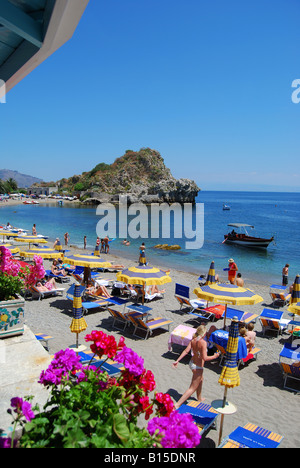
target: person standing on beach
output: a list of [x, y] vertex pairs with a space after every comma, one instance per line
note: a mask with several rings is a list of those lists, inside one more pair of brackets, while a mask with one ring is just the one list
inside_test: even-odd
[[107, 234], [104, 239], [104, 251], [107, 255], [109, 252], [109, 238]]
[[65, 245], [67, 246], [70, 239], [70, 237], [67, 231], [64, 235]]
[[140, 247], [139, 264], [139, 266], [142, 266], [147, 264], [145, 252], [146, 247], [145, 246], [144, 242], [143, 242]]
[[234, 284], [236, 276], [236, 274], [238, 270], [238, 268], [236, 264], [232, 258], [231, 257], [228, 261], [229, 265], [228, 275], [228, 279], [231, 284]]
[[32, 230], [32, 234], [33, 236], [37, 236], [36, 224], [33, 224]]
[[177, 368], [179, 361], [188, 354], [192, 351], [192, 357], [190, 361], [189, 366], [193, 374], [191, 383], [189, 389], [186, 391], [175, 405], [175, 409], [178, 409], [195, 391], [196, 393], [198, 402], [202, 402], [206, 399], [202, 397], [203, 376], [204, 366], [205, 362], [211, 361], [217, 359], [220, 353], [218, 352], [212, 355], [213, 356], [208, 356], [207, 351], [207, 341], [206, 343], [205, 338], [207, 331], [205, 325], [200, 325], [197, 329], [191, 341], [187, 347], [182, 353], [175, 363], [172, 364], [173, 368]]
[[283, 286], [287, 286], [288, 284], [288, 276], [289, 266], [291, 265], [287, 264], [283, 267], [282, 274], [282, 284]]
[[84, 236], [84, 251], [86, 249], [87, 243], [87, 236]]

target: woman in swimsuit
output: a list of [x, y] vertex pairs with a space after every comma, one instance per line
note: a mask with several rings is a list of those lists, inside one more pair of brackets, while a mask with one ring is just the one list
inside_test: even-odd
[[191, 383], [189, 389], [186, 391], [175, 405], [175, 409], [178, 409], [195, 391], [196, 393], [198, 402], [202, 402], [206, 399], [201, 396], [203, 381], [203, 375], [204, 365], [206, 361], [210, 361], [214, 360], [219, 356], [219, 352], [218, 352], [211, 356], [207, 356], [207, 344], [204, 339], [206, 335], [206, 328], [203, 324], [197, 328], [197, 329], [191, 341], [187, 347], [182, 353], [176, 362], [172, 364], [174, 368], [176, 368], [180, 360], [184, 357], [192, 350], [192, 357], [189, 366], [193, 374]]

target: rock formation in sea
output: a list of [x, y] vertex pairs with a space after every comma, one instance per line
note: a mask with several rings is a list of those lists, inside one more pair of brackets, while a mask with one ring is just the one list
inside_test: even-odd
[[111, 203], [119, 203], [119, 195], [126, 195], [129, 204], [137, 202], [149, 203], [162, 202], [172, 203], [176, 202], [183, 203], [194, 203], [197, 195], [200, 189], [194, 181], [189, 179], [175, 179], [172, 175], [170, 170], [164, 165], [164, 160], [158, 151], [148, 148], [141, 148], [138, 152], [127, 150], [123, 156], [116, 159], [114, 163], [110, 165], [103, 163], [98, 164], [94, 169], [88, 172], [84, 172], [81, 176], [74, 176], [69, 179], [63, 179], [57, 183], [61, 191], [67, 191], [78, 194], [82, 202], [86, 204]]

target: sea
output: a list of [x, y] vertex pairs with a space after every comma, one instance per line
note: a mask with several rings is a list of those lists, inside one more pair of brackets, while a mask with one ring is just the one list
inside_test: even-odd
[[[186, 248], [187, 238], [176, 238], [177, 232], [174, 228], [174, 217], [170, 216], [170, 236], [162, 238], [162, 228], [155, 239], [150, 237], [151, 225], [147, 236], [135, 238], [126, 237], [130, 240], [130, 246], [122, 245], [125, 236], [114, 238], [109, 231], [109, 223], [107, 223], [108, 234], [113, 240], [110, 244], [110, 253], [127, 257], [136, 265], [139, 255], [139, 247], [143, 241], [146, 247], [146, 259], [152, 265], [168, 268], [175, 268], [179, 270], [204, 275], [208, 273], [211, 262], [215, 261], [215, 269], [221, 278], [228, 278], [225, 269], [228, 265], [228, 259], [233, 258], [246, 282], [269, 284], [281, 284], [283, 265], [289, 263], [289, 285], [293, 282], [296, 275], [300, 273], [300, 193], [246, 192], [200, 191], [195, 204], [203, 208], [202, 225], [197, 224], [194, 207], [193, 228], [204, 233], [202, 248]], [[101, 218], [97, 214], [95, 206], [81, 206], [66, 204], [62, 206], [44, 203], [39, 205], [29, 205], [1, 206], [0, 211], [0, 224], [5, 225], [9, 222], [12, 226], [29, 230], [30, 234], [35, 222], [38, 233], [49, 237], [49, 247], [58, 236], [63, 244], [64, 233], [68, 232], [70, 237], [69, 244], [83, 248], [83, 238], [87, 235], [87, 253], [94, 252], [97, 236], [96, 229]], [[245, 223], [254, 226], [255, 230], [250, 229], [251, 234], [268, 238], [274, 235], [275, 241], [266, 249], [256, 249], [223, 244], [224, 235], [232, 230], [229, 223]], [[181, 250], [161, 250], [154, 247], [159, 244], [179, 245]], [[118, 224], [119, 218], [117, 212], [116, 217], [117, 227], [116, 231], [118, 236], [119, 228]], [[231, 210], [223, 210], [223, 204], [229, 205]], [[147, 223], [151, 223], [150, 215]], [[129, 217], [128, 222], [135, 218]]]

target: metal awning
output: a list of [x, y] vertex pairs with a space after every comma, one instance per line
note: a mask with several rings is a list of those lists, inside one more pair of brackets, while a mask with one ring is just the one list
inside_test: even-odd
[[1, 84], [5, 83], [5, 91], [7, 92], [60, 47], [71, 38], [90, 0], [0, 0], [0, 76]]
[[231, 223], [227, 225], [229, 226], [238, 228], [245, 227], [249, 227], [254, 228], [254, 226], [252, 225], [240, 223]]

